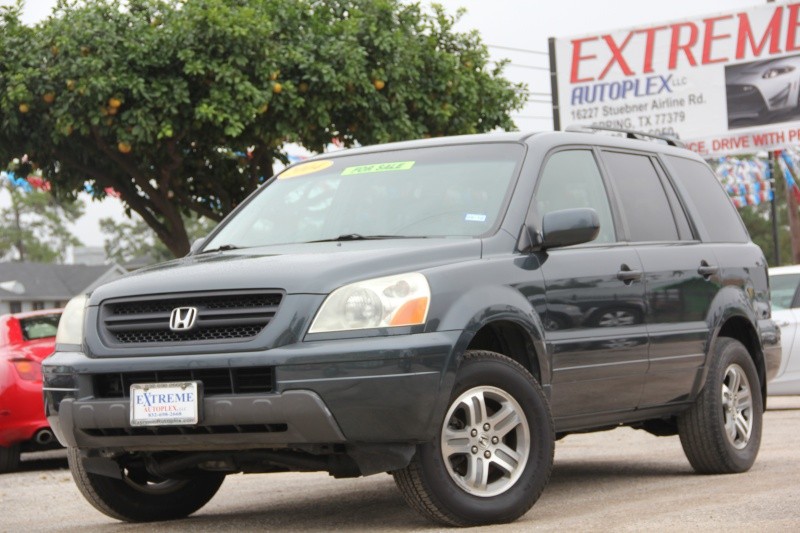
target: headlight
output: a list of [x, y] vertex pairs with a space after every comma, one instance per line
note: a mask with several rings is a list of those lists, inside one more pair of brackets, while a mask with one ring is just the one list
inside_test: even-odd
[[67, 344], [78, 345], [82, 344], [86, 304], [88, 299], [87, 295], [81, 294], [71, 299], [65, 307], [59, 321], [56, 338], [56, 344]]
[[425, 277], [417, 272], [359, 282], [336, 289], [327, 297], [309, 329], [309, 333], [316, 333], [386, 327], [392, 327], [424, 324], [427, 318], [430, 300], [430, 289]]
[[794, 67], [790, 66], [784, 66], [782, 67], [774, 67], [770, 68], [762, 74], [762, 78], [769, 79], [794, 71]]

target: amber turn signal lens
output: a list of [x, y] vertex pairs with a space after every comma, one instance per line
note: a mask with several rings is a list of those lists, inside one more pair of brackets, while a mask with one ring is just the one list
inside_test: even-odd
[[12, 361], [13, 366], [14, 365], [17, 372], [22, 379], [30, 381], [37, 381], [41, 379], [41, 369], [39, 364], [27, 359], [17, 359]]
[[409, 301], [405, 303], [395, 312], [390, 321], [390, 326], [414, 325], [424, 323], [427, 314], [428, 306], [428, 297], [420, 297]]

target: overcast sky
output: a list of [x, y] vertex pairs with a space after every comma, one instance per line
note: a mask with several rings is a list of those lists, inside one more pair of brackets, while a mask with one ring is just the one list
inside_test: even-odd
[[[550, 87], [548, 68], [547, 41], [549, 37], [564, 37], [644, 25], [758, 6], [764, 3], [753, 0], [671, 0], [662, 1], [630, 0], [438, 0], [452, 14], [461, 6], [467, 10], [456, 29], [462, 31], [476, 29], [480, 32], [494, 59], [508, 58], [512, 62], [506, 67], [505, 74], [509, 80], [527, 83], [531, 94], [531, 101], [513, 117], [520, 130], [551, 130]], [[79, 237], [86, 245], [103, 245], [96, 221], [105, 216], [122, 217], [122, 211], [117, 200], [108, 200], [101, 203], [93, 202], [87, 207], [87, 214], [76, 227]], [[25, 6], [24, 19], [26, 23], [32, 24], [48, 16], [57, 0], [28, 0]], [[14, 0], [0, 0], [0, 5], [12, 4]]]

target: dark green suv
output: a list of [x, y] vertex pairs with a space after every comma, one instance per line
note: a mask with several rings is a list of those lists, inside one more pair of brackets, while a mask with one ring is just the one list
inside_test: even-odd
[[595, 133], [562, 132], [457, 137], [370, 147], [323, 155], [284, 170], [242, 204], [185, 258], [136, 272], [70, 301], [60, 325], [56, 352], [43, 366], [47, 416], [61, 443], [68, 447], [73, 477], [87, 500], [107, 515], [129, 522], [181, 518], [199, 509], [215, 494], [227, 474], [241, 472], [326, 471], [339, 478], [391, 472], [408, 503], [427, 517], [447, 525], [470, 525], [512, 521], [529, 510], [549, 481], [555, 440], [565, 435], [626, 425], [663, 435], [679, 435], [691, 466], [703, 473], [743, 472], [751, 467], [759, 449], [767, 380], [775, 373], [780, 355], [779, 333], [771, 319], [766, 263], [709, 167], [698, 156], [673, 144]]

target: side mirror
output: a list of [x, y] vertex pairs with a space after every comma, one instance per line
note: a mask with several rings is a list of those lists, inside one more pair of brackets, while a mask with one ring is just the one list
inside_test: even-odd
[[575, 208], [550, 212], [544, 215], [542, 223], [542, 242], [539, 248], [544, 249], [569, 246], [589, 242], [595, 239], [599, 233], [600, 227], [599, 218], [596, 211], [590, 208]]
[[201, 237], [194, 240], [191, 245], [189, 251], [187, 255], [192, 255], [198, 251], [201, 248], [205, 241], [205, 237]]

